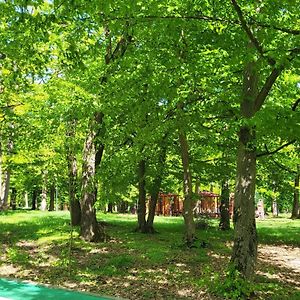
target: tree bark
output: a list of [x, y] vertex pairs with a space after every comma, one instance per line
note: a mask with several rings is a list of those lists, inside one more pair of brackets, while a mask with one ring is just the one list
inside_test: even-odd
[[300, 217], [299, 210], [299, 186], [300, 170], [300, 166], [298, 163], [297, 168], [297, 175], [295, 176], [294, 185], [294, 196], [292, 212], [291, 218], [294, 219], [298, 218]]
[[98, 164], [96, 164], [96, 158], [97, 156], [95, 147], [96, 141], [98, 137], [99, 131], [103, 120], [99, 113], [95, 113], [94, 117], [90, 124], [90, 130], [86, 139], [83, 153], [82, 180], [81, 212], [81, 229], [80, 234], [83, 239], [87, 241], [93, 242], [104, 241], [106, 237], [104, 229], [101, 225], [97, 223], [96, 214], [96, 210], [94, 206], [96, 199], [97, 191], [96, 168], [99, 166], [101, 159], [98, 158]]
[[[1, 180], [1, 192], [0, 197], [1, 195], [0, 204], [0, 209], [4, 209], [2, 210], [8, 209], [8, 198], [9, 194], [10, 184], [11, 171], [9, 165], [8, 165], [4, 171], [4, 178], [2, 179], [3, 168], [2, 163], [2, 150], [1, 148], [0, 150], [1, 151], [0, 155], [1, 173], [0, 172]], [[9, 140], [7, 146], [8, 156], [10, 156], [13, 149], [13, 144], [12, 140]], [[0, 144], [0, 149], [1, 147], [1, 145]]]
[[[257, 257], [257, 236], [255, 218], [255, 196], [256, 174], [256, 145], [255, 128], [247, 125], [240, 127], [239, 134], [239, 140], [237, 154], [237, 173], [234, 204], [234, 214], [233, 218], [234, 224], [234, 243], [231, 261], [236, 269], [240, 272], [242, 277], [250, 279], [253, 275]], [[255, 102], [258, 92], [258, 78], [255, 62], [249, 62], [245, 68], [243, 90], [243, 98], [241, 104], [241, 114], [246, 119], [252, 118], [255, 114]]]
[[8, 207], [8, 198], [9, 194], [10, 182], [11, 173], [9, 168], [7, 168], [4, 172], [4, 178], [2, 186], [2, 191], [1, 206], [0, 208], [4, 210], [6, 210]]
[[160, 187], [160, 183], [154, 183], [158, 185], [155, 187], [153, 187], [153, 191], [150, 193], [149, 208], [148, 215], [145, 228], [145, 232], [148, 233], [156, 233], [156, 231], [154, 228], [154, 222], [156, 206], [158, 199]]
[[25, 209], [28, 209], [29, 207], [28, 198], [28, 194], [29, 193], [25, 192], [24, 195]]
[[149, 206], [148, 217], [146, 223], [145, 231], [148, 233], [155, 233], [154, 224], [155, 212], [162, 181], [163, 179], [164, 169], [165, 165], [167, 148], [165, 139], [163, 139], [161, 149], [159, 155], [158, 162], [158, 166], [156, 171], [154, 180], [153, 185], [150, 192], [150, 197]]
[[12, 209], [12, 210], [16, 210], [16, 206], [17, 206], [16, 204], [17, 192], [16, 188], [12, 188], [10, 200], [10, 205]]
[[105, 115], [101, 112], [97, 112], [96, 114], [95, 112], [95, 120], [97, 124], [97, 129], [95, 138], [94, 142], [95, 148], [95, 174], [96, 178], [95, 193], [95, 198], [97, 199], [98, 186], [97, 183], [97, 175], [102, 159], [104, 151], [104, 144], [103, 140], [105, 135], [106, 130], [105, 125], [103, 120], [104, 116]]
[[275, 197], [272, 202], [272, 211], [273, 217], [278, 217], [279, 212], [278, 211], [278, 206], [276, 197]]
[[31, 208], [32, 210], [36, 210], [37, 204], [38, 190], [36, 189], [34, 189], [32, 193], [32, 204]]
[[146, 162], [143, 158], [139, 163], [138, 168], [138, 177], [139, 183], [138, 181], [139, 196], [137, 208], [138, 220], [138, 226], [136, 230], [144, 233], [146, 230], [146, 183], [145, 179], [146, 169]]
[[[8, 160], [4, 176], [4, 182], [2, 182], [2, 174], [1, 175], [1, 181], [2, 183], [1, 188], [1, 192], [0, 209], [7, 209], [8, 207], [8, 199], [10, 186], [11, 172], [11, 166], [10, 168], [11, 161], [11, 157], [14, 146], [13, 138], [14, 134], [14, 126], [13, 122], [8, 124], [9, 132], [7, 144], [7, 152]], [[0, 156], [1, 162], [0, 160], [1, 166], [1, 173], [2, 173], [2, 149], [0, 144], [0, 151], [1, 151]], [[12, 108], [8, 108], [11, 110], [12, 112]]]
[[181, 129], [179, 132], [179, 139], [181, 150], [181, 154], [183, 169], [183, 184], [184, 196], [183, 213], [185, 225], [185, 241], [188, 247], [192, 247], [196, 239], [195, 234], [195, 224], [193, 214], [194, 203], [193, 199], [192, 184], [192, 178], [189, 163], [189, 155], [188, 144], [186, 136], [184, 132]]
[[255, 133], [253, 128], [246, 127], [242, 127], [240, 131], [237, 162], [237, 173], [234, 208], [234, 222], [235, 226], [233, 251], [231, 259], [238, 271], [246, 278], [251, 278], [254, 273], [254, 268], [257, 257], [257, 237], [255, 219], [255, 191], [256, 169]]
[[109, 213], [113, 213], [113, 203], [109, 202], [108, 205], [107, 213], [108, 212]]
[[67, 155], [68, 173], [69, 187], [68, 185], [69, 199], [70, 213], [71, 223], [74, 227], [80, 225], [81, 219], [81, 211], [80, 202], [78, 198], [78, 188], [77, 167], [77, 163], [76, 156], [74, 150], [74, 143], [76, 131], [76, 120], [72, 120], [69, 124], [68, 129], [66, 134], [67, 138]]
[[42, 211], [46, 211], [47, 209], [47, 171], [45, 171], [43, 175], [44, 179], [43, 177], [43, 184], [41, 196], [41, 201], [40, 210]]
[[221, 199], [220, 208], [220, 219], [219, 228], [223, 230], [229, 230], [230, 228], [230, 217], [229, 210], [230, 194], [228, 180], [224, 180], [222, 183]]
[[54, 211], [55, 201], [55, 186], [53, 185], [51, 185], [50, 190], [50, 198], [49, 207], [49, 211]]

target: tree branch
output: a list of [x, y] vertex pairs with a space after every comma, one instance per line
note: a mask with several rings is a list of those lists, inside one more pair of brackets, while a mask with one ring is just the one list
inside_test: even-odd
[[278, 162], [273, 158], [271, 158], [274, 163], [280, 168], [288, 172], [289, 173], [295, 174], [298, 175], [296, 174], [298, 173], [293, 170], [283, 165]]
[[278, 152], [284, 148], [296, 142], [295, 138], [294, 140], [293, 140], [282, 145], [276, 149], [272, 151], [269, 151], [266, 145], [265, 146], [266, 151], [258, 154], [257, 155], [256, 157], [258, 158], [264, 156], [272, 155]]
[[240, 7], [237, 3], [236, 0], [231, 0], [232, 3], [235, 10], [236, 11], [242, 27], [248, 36], [252, 43], [256, 48], [261, 55], [264, 56], [264, 52], [262, 47], [259, 42], [254, 35], [251, 30], [248, 26], [246, 21], [243, 15], [243, 13]]
[[278, 78], [284, 68], [285, 67], [281, 66], [277, 68], [274, 68], [273, 70], [267, 79], [264, 85], [257, 96], [254, 103], [254, 112], [255, 112], [259, 111], [263, 104], [277, 78]]
[[252, 18], [253, 19], [249, 22], [247, 22], [251, 25], [255, 25], [263, 28], [267, 28], [272, 29], [286, 33], [294, 35], [300, 35], [300, 30], [299, 30], [288, 28], [281, 27], [272, 25], [259, 22]]
[[[264, 85], [257, 96], [254, 102], [254, 112], [255, 112], [259, 111], [263, 104], [264, 104], [265, 100], [269, 93], [272, 87], [276, 80], [284, 69], [285, 67], [283, 63], [279, 66], [274, 68], [269, 76], [266, 81]], [[291, 50], [289, 50], [290, 54], [286, 57], [287, 60], [291, 62], [299, 53], [300, 55], [300, 48], [295, 48]]]
[[[248, 36], [250, 40], [262, 57], [265, 57], [265, 52], [262, 47], [258, 40], [254, 35], [248, 25], [243, 15], [243, 13], [241, 9], [236, 0], [231, 0], [231, 1], [240, 21], [240, 23], [242, 27]], [[275, 60], [269, 57], [266, 57], [270, 65], [275, 65]]]

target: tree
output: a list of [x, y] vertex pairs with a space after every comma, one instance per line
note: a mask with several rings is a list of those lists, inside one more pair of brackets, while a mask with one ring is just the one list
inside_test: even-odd
[[78, 192], [77, 165], [76, 153], [75, 151], [74, 142], [76, 130], [76, 120], [69, 121], [69, 128], [66, 133], [67, 137], [67, 142], [66, 140], [67, 146], [67, 159], [68, 163], [69, 185], [69, 197], [70, 209], [71, 223], [73, 226], [80, 225], [81, 221], [81, 211], [80, 202], [78, 198]]
[[167, 135], [165, 135], [160, 144], [160, 148], [158, 151], [158, 158], [157, 165], [155, 169], [155, 173], [152, 184], [150, 188], [150, 195], [149, 206], [148, 217], [146, 223], [146, 229], [145, 231], [149, 233], [154, 233], [156, 232], [154, 228], [154, 220], [156, 207], [160, 190], [165, 172], [166, 165], [167, 145], [168, 141], [167, 140]]
[[92, 242], [105, 241], [106, 236], [102, 227], [98, 225], [94, 205], [96, 200], [97, 195], [96, 190], [97, 190], [95, 174], [96, 174], [96, 169], [98, 166], [95, 160], [96, 156], [95, 141], [98, 137], [96, 132], [99, 132], [99, 124], [101, 124], [101, 118], [104, 117], [96, 113], [95, 115], [95, 119], [91, 121], [89, 128], [89, 132], [86, 139], [83, 154], [82, 178], [81, 205], [81, 236], [86, 240]]
[[229, 184], [228, 180], [224, 180], [222, 183], [221, 191], [220, 204], [220, 221], [219, 225], [220, 229], [225, 230], [231, 229], [230, 228], [230, 216], [229, 211], [230, 197]]
[[287, 62], [292, 61], [299, 51], [297, 50], [288, 51], [288, 54], [283, 56], [285, 62], [277, 63], [275, 59], [267, 56], [265, 51], [245, 20], [242, 10], [236, 1], [232, 0], [233, 6], [238, 16], [241, 26], [247, 35], [250, 41], [249, 49], [254, 48], [267, 62], [271, 68], [263, 84], [259, 84], [258, 72], [259, 68], [258, 61], [252, 60], [246, 62], [244, 72], [243, 93], [240, 108], [241, 115], [243, 123], [239, 130], [239, 142], [237, 158], [237, 178], [235, 196], [234, 221], [235, 225], [234, 242], [233, 251], [231, 261], [237, 269], [244, 277], [249, 278], [253, 277], [257, 253], [257, 237], [255, 221], [255, 204], [254, 200], [255, 190], [256, 166], [256, 127], [249, 122], [262, 108], [275, 82], [287, 65]]
[[293, 219], [298, 218], [300, 217], [300, 213], [299, 208], [300, 210], [299, 195], [299, 186], [300, 170], [300, 166], [298, 163], [297, 168], [297, 170], [295, 175], [294, 184], [294, 196], [292, 209], [292, 213], [291, 218]]

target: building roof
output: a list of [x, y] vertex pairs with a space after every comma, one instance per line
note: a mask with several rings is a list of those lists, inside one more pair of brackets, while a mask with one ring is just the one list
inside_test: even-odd
[[202, 197], [209, 197], [214, 198], [219, 197], [221, 196], [212, 192], [206, 191], [201, 191], [200, 194]]

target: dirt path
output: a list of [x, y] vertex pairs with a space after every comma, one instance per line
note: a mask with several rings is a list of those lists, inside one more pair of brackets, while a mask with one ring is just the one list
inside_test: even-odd
[[294, 285], [298, 289], [300, 290], [300, 248], [282, 245], [281, 246], [267, 245], [260, 245], [259, 248], [259, 268], [258, 274], [262, 275], [270, 279], [276, 279], [286, 283]]

